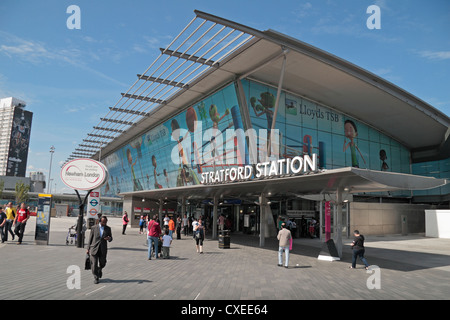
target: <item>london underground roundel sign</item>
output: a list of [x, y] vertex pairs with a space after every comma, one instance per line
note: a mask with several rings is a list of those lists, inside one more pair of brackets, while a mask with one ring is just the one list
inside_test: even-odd
[[69, 187], [73, 189], [80, 190], [92, 190], [100, 187], [106, 182], [108, 177], [108, 173], [106, 167], [101, 163], [97, 161], [91, 159], [85, 158], [81, 158], [70, 161], [63, 166], [61, 170], [61, 178], [64, 183]]

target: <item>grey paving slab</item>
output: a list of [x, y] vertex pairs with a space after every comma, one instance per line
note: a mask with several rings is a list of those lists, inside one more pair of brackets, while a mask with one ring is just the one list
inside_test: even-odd
[[[277, 267], [277, 239], [266, 239], [266, 248], [258, 247], [259, 239], [253, 236], [231, 233], [231, 249], [219, 249], [217, 240], [205, 239], [204, 254], [195, 253], [195, 244], [191, 236], [174, 239], [169, 259], [147, 260], [146, 236], [138, 234], [138, 229], [127, 229], [127, 235], [121, 235], [120, 218], [110, 218], [109, 224], [112, 228], [114, 240], [109, 244], [108, 261], [100, 284], [94, 284], [90, 271], [84, 270], [85, 249], [64, 245], [68, 228], [75, 223], [76, 218], [52, 218], [49, 246], [43, 246], [34, 244], [34, 217], [29, 221], [23, 243], [20, 247], [14, 240], [0, 245], [0, 299], [85, 300], [121, 300], [126, 299], [206, 301], [211, 300], [306, 300], [327, 299], [352, 300], [356, 299], [373, 300], [408, 300], [431, 299], [447, 300], [450, 296], [450, 239], [427, 239], [420, 235], [381, 237], [366, 237], [366, 257], [370, 264], [379, 266], [380, 289], [368, 289], [367, 282], [375, 273], [366, 271], [360, 263], [355, 271], [350, 269], [351, 253], [349, 246], [345, 246], [342, 261], [326, 262], [317, 259], [322, 243], [317, 239], [295, 239], [288, 269]], [[79, 289], [69, 289], [67, 283], [77, 275], [70, 269], [79, 267]]]

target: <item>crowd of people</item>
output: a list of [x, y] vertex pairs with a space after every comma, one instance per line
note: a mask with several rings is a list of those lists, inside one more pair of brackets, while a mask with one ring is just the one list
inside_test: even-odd
[[[209, 228], [209, 223], [205, 224], [205, 219], [202, 217], [196, 218], [192, 216], [188, 217], [185, 213], [182, 218], [179, 214], [175, 219], [167, 214], [160, 222], [157, 215], [153, 215], [152, 217], [145, 215], [141, 215], [139, 223], [139, 234], [147, 234], [148, 252], [148, 261], [153, 258], [157, 259], [158, 255], [164, 259], [168, 259], [170, 256], [170, 245], [171, 245], [175, 234], [177, 240], [181, 239], [182, 234], [185, 236], [192, 236], [195, 241], [196, 248], [196, 252], [202, 254], [203, 252], [203, 244], [206, 232]], [[125, 212], [122, 218], [124, 227], [123, 231], [126, 229], [125, 225], [128, 224], [128, 214]], [[223, 220], [219, 218], [218, 223], [219, 229], [223, 231]]]
[[[9, 202], [4, 209], [0, 206], [0, 232], [1, 242], [3, 243], [8, 241], [8, 234], [10, 234], [13, 242], [16, 236], [18, 237], [17, 242], [19, 246], [22, 242], [23, 237], [25, 230], [26, 224], [31, 215], [29, 210], [24, 203], [23, 203], [15, 208], [12, 204], [12, 202]], [[14, 233], [12, 228], [14, 227]]]
[[[148, 260], [161, 258], [166, 259], [170, 258], [170, 248], [172, 244], [174, 233], [180, 240], [183, 233], [185, 237], [192, 235], [195, 242], [196, 252], [202, 255], [205, 236], [209, 223], [205, 224], [203, 217], [196, 218], [192, 216], [188, 218], [186, 214], [182, 217], [178, 215], [175, 219], [166, 214], [161, 223], [156, 214], [151, 217], [144, 215], [140, 216], [139, 229], [139, 234], [146, 234], [148, 246]], [[106, 266], [107, 243], [112, 241], [112, 234], [111, 229], [107, 224], [107, 217], [103, 216], [99, 222], [92, 228], [87, 245], [87, 253], [94, 278], [94, 282], [98, 284], [102, 274], [102, 269]], [[289, 262], [289, 255], [292, 248], [293, 239], [299, 231], [301, 237], [309, 236], [315, 237], [318, 230], [317, 221], [311, 218], [308, 222], [302, 217], [299, 227], [294, 220], [279, 217], [277, 221], [279, 246], [278, 255], [278, 266], [283, 266], [283, 252], [285, 256], [284, 268], [288, 268]], [[17, 238], [17, 244], [21, 245], [26, 225], [31, 213], [24, 203], [15, 208], [10, 201], [4, 208], [0, 207], [0, 235], [2, 244], [7, 241], [9, 233], [13, 241]], [[355, 238], [351, 245], [353, 250], [352, 263], [351, 268], [355, 268], [358, 257], [368, 269], [369, 265], [364, 257], [364, 237], [356, 229], [354, 233]], [[121, 235], [126, 235], [126, 231], [129, 221], [128, 215], [125, 211], [122, 220], [123, 227]], [[218, 229], [223, 231], [227, 224], [224, 216], [220, 215], [218, 221]]]

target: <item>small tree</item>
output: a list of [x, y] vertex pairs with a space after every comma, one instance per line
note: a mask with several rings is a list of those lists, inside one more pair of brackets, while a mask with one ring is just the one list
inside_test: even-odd
[[17, 205], [18, 205], [23, 202], [27, 202], [29, 198], [28, 191], [29, 193], [30, 186], [25, 184], [21, 181], [20, 181], [16, 183], [15, 188], [15, 200]]

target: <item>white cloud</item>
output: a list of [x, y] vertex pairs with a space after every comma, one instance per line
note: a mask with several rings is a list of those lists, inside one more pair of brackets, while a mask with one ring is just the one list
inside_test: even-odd
[[426, 58], [430, 60], [445, 60], [450, 59], [450, 51], [422, 51], [418, 54], [422, 57]]
[[[64, 49], [51, 48], [47, 46], [43, 42], [26, 40], [9, 33], [0, 30], [0, 40], [3, 44], [0, 47], [0, 57], [2, 53], [12, 59], [16, 59], [22, 62], [29, 63], [36, 65], [55, 62], [66, 63], [94, 74], [99, 77], [123, 87], [128, 87], [129, 85], [121, 82], [97, 70], [90, 67], [87, 62], [87, 56], [97, 61], [100, 59], [98, 55], [93, 54], [77, 48], [62, 48]], [[118, 52], [113, 56], [113, 60], [120, 59]], [[88, 37], [91, 42], [95, 40]]]

